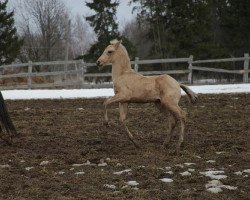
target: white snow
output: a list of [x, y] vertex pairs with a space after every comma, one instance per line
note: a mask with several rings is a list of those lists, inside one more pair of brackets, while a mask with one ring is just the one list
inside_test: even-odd
[[200, 172], [200, 174], [204, 175], [211, 178], [211, 179], [215, 179], [218, 180], [227, 178], [227, 176], [222, 174], [225, 172], [224, 171], [220, 171], [218, 170], [216, 171], [210, 171]]
[[[111, 88], [107, 89], [73, 89], [51, 90], [46, 90], [48, 89], [40, 90], [6, 90], [2, 91], [2, 92], [4, 99], [18, 100], [19, 99], [61, 99], [84, 98], [89, 98], [104, 97], [113, 96], [114, 94], [113, 90], [114, 89]], [[227, 84], [223, 85], [210, 85], [194, 86], [190, 86], [190, 87], [195, 93], [206, 94], [229, 93], [250, 93], [250, 84]], [[181, 94], [184, 94], [183, 90]]]
[[35, 167], [26, 167], [25, 170], [29, 171]]
[[74, 164], [71, 165], [74, 167], [86, 166], [90, 166], [97, 165], [89, 162], [91, 161], [87, 160], [86, 163]]
[[248, 173], [250, 173], [250, 169], [245, 169], [247, 170], [243, 170], [243, 172]]
[[173, 182], [173, 179], [169, 178], [163, 178], [159, 180], [163, 181], [161, 182], [169, 183]]
[[209, 163], [215, 163], [217, 161], [213, 160], [209, 160], [205, 162]]
[[213, 188], [209, 188], [206, 190], [212, 193], [217, 193], [222, 192], [222, 189], [219, 187], [211, 187]]
[[10, 168], [10, 165], [8, 164], [4, 164], [6, 165], [0, 165], [0, 168]]
[[180, 173], [180, 175], [185, 176], [191, 176], [191, 173], [187, 171]]
[[84, 172], [80, 171], [82, 172], [77, 172], [74, 174], [78, 175], [82, 175], [86, 173]]
[[218, 155], [226, 153], [223, 151], [221, 152], [216, 152], [217, 156]]
[[48, 164], [50, 162], [48, 161], [43, 161], [39, 164], [42, 166], [44, 166]]
[[107, 166], [107, 163], [103, 162], [104, 163], [99, 163], [98, 165], [99, 167], [103, 167]]
[[104, 184], [104, 187], [115, 190], [116, 188], [116, 186], [111, 184]]
[[184, 168], [184, 165], [182, 164], [176, 164], [175, 166], [177, 167]]
[[120, 174], [126, 173], [132, 171], [131, 169], [127, 169], [120, 171], [112, 173], [116, 175], [122, 175]]
[[184, 165], [188, 166], [195, 165], [197, 164], [193, 163], [184, 163]]
[[238, 171], [233, 173], [236, 175], [240, 175], [244, 174], [240, 171]]
[[129, 181], [128, 180], [127, 185], [132, 186], [136, 186], [140, 184], [136, 181]]
[[204, 186], [208, 189], [206, 190], [213, 193], [217, 193], [222, 192], [222, 191], [221, 187], [222, 188], [230, 190], [235, 190], [238, 188], [233, 186], [227, 185], [223, 185], [223, 183], [221, 181], [217, 180], [213, 180], [211, 181], [210, 181]]

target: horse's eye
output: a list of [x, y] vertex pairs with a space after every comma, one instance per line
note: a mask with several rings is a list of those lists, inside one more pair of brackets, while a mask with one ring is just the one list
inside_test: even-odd
[[108, 51], [108, 54], [110, 54], [114, 51]]

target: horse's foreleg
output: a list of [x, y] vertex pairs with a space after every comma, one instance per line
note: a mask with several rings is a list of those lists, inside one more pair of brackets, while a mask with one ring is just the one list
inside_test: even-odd
[[135, 147], [140, 148], [138, 144], [135, 141], [133, 135], [129, 130], [126, 124], [126, 120], [128, 111], [128, 103], [119, 103], [120, 117], [120, 121], [124, 127], [126, 131], [127, 135], [131, 141], [132, 141], [135, 146]]
[[109, 104], [116, 102], [119, 102], [122, 98], [123, 100], [122, 96], [118, 95], [116, 95], [114, 96], [109, 98], [105, 100], [103, 104], [104, 106], [104, 117], [106, 122], [108, 122], [108, 113], [107, 108]]

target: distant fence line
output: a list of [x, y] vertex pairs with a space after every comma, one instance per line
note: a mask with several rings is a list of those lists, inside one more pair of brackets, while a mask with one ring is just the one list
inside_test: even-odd
[[[75, 60], [71, 61], [62, 61], [40, 62], [33, 62], [29, 61], [28, 63], [13, 64], [0, 66], [0, 72], [9, 68], [13, 68], [28, 67], [27, 72], [24, 72], [12, 74], [0, 74], [0, 81], [5, 79], [18, 78], [27, 78], [26, 84], [8, 85], [1, 85], [0, 90], [9, 89], [30, 89], [39, 88], [72, 87], [76, 86], [82, 88], [105, 88], [112, 87], [112, 83], [104, 83], [96, 84], [88, 83], [84, 80], [89, 77], [110, 77], [112, 73], [87, 73], [86, 69], [97, 65], [94, 63], [86, 63], [81, 60]], [[249, 72], [250, 74], [249, 65], [249, 54], [245, 52], [244, 57], [230, 58], [217, 59], [205, 60], [194, 60], [192, 55], [187, 58], [153, 59], [155, 60], [141, 60], [137, 57], [130, 63], [134, 66], [134, 70], [144, 75], [172, 74], [187, 74], [187, 79], [189, 84], [193, 84], [193, 75], [194, 71], [200, 71], [220, 73], [238, 74], [242, 75], [242, 82], [247, 83], [249, 82]], [[155, 64], [158, 63], [187, 63], [187, 69], [179, 70], [150, 71], [139, 71], [139, 65], [146, 64]], [[198, 66], [199, 64], [210, 63], [233, 62], [237, 62], [240, 61], [244, 61], [242, 69], [238, 70], [232, 70]], [[41, 83], [36, 83], [32, 81], [33, 78], [38, 77], [46, 77], [49, 76], [58, 76], [62, 77], [62, 81], [57, 82]], [[44, 66], [49, 66], [54, 67], [56, 66], [61, 64], [60, 71], [50, 71], [34, 72], [34, 68], [37, 66], [41, 67]], [[74, 80], [67, 80], [67, 76], [74, 75]], [[72, 67], [68, 67], [69, 65], [73, 65], [73, 70]]]

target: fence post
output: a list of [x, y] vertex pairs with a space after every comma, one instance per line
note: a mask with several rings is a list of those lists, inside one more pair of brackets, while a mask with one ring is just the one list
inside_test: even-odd
[[244, 71], [245, 71], [243, 75], [243, 81], [244, 83], [248, 83], [248, 77], [249, 79], [248, 75], [249, 71], [248, 72], [249, 68], [249, 53], [245, 53], [244, 56]]
[[85, 69], [84, 62], [85, 61], [81, 60], [81, 78], [82, 86], [85, 80], [84, 76], [85, 72]]
[[32, 83], [32, 76], [31, 78], [32, 70], [32, 61], [29, 61], [28, 64], [28, 89], [31, 89]]
[[189, 71], [188, 78], [188, 82], [189, 84], [193, 84], [193, 72], [192, 67], [193, 59], [193, 55], [190, 55], [188, 63], [190, 65], [188, 67]]
[[139, 60], [139, 57], [135, 57], [135, 60], [134, 69], [137, 73], [139, 68], [138, 62]]

